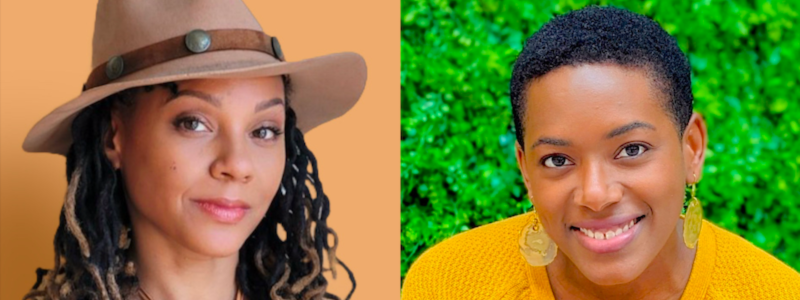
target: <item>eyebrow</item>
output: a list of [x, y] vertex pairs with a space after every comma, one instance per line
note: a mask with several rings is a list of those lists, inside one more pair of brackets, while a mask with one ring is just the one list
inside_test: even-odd
[[610, 139], [615, 137], [626, 133], [632, 130], [640, 128], [647, 129], [655, 131], [656, 130], [654, 126], [648, 123], [639, 121], [635, 121], [617, 128], [613, 130], [606, 135], [606, 139]]
[[[200, 99], [209, 103], [216, 107], [221, 107], [221, 101], [219, 98], [200, 91], [186, 89], [179, 91], [166, 99], [165, 104], [181, 96], [191, 96]], [[263, 101], [256, 105], [254, 112], [265, 110], [277, 105], [285, 106], [284, 100], [280, 98], [274, 98], [272, 99]]]
[[273, 99], [265, 101], [263, 101], [256, 105], [255, 110], [256, 113], [260, 111], [268, 109], [274, 106], [280, 105], [285, 107], [285, 104], [283, 99], [279, 98], [273, 98]]
[[562, 139], [547, 137], [541, 137], [529, 148], [532, 150], [536, 147], [543, 144], [547, 144], [555, 146], [570, 146], [571, 144], [569, 141]]
[[186, 89], [182, 90], [167, 98], [164, 104], [166, 104], [175, 99], [181, 96], [191, 96], [205, 101], [217, 107], [221, 107], [221, 103], [220, 99], [216, 97], [200, 91]]
[[[642, 128], [643, 129], [656, 130], [654, 126], [648, 123], [639, 121], [635, 121], [628, 124], [619, 127], [614, 129], [607, 134], [605, 138], [610, 139], [621, 135], [636, 129]], [[571, 143], [567, 140], [557, 138], [547, 137], [540, 137], [536, 142], [531, 145], [530, 150], [540, 145], [545, 144], [562, 147], [571, 145]]]

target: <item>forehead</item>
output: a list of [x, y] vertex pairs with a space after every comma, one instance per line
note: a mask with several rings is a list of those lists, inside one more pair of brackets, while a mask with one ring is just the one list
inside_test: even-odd
[[652, 79], [644, 69], [636, 67], [626, 67], [613, 64], [583, 64], [575, 66], [564, 66], [556, 69], [530, 83], [526, 93], [526, 104], [524, 124], [525, 128], [525, 141], [531, 141], [543, 134], [568, 137], [577, 133], [589, 133], [596, 129], [607, 129], [637, 121], [642, 121], [652, 124], [658, 128], [671, 126], [671, 119], [664, 108], [665, 98]]
[[230, 106], [247, 105], [254, 102], [277, 99], [285, 103], [285, 92], [282, 78], [278, 76], [266, 77], [246, 78], [192, 79], [175, 82], [178, 94], [174, 95], [164, 86], [158, 86], [149, 92], [141, 88], [134, 95], [134, 103], [138, 103], [144, 106], [152, 106], [156, 108], [160, 108], [170, 103], [175, 102], [176, 98], [183, 98], [203, 100], [221, 108]]
[[278, 76], [272, 76], [270, 77], [238, 78], [212, 78], [194, 79], [177, 82], [178, 86], [178, 90], [190, 89], [204, 92], [210, 94], [215, 94], [223, 98], [226, 96], [240, 94], [252, 94], [256, 95], [260, 94], [273, 96], [278, 95], [283, 95], [284, 89], [282, 78]]

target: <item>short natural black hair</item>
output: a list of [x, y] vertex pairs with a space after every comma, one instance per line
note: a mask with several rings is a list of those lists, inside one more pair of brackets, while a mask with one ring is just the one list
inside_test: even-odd
[[527, 89], [532, 81], [562, 66], [574, 66], [584, 64], [611, 63], [626, 67], [635, 67], [644, 70], [666, 98], [663, 106], [674, 122], [680, 136], [691, 118], [693, 106], [693, 97], [691, 89], [691, 70], [688, 60], [677, 44], [676, 40], [650, 18], [623, 9], [612, 7], [589, 6], [554, 18], [529, 38], [515, 63], [510, 84], [510, 97], [517, 140], [524, 149], [524, 130], [523, 123], [526, 106]]

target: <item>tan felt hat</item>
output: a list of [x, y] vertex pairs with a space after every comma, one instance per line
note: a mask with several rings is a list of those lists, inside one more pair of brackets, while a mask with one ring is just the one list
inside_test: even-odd
[[298, 128], [305, 133], [321, 124], [344, 114], [358, 101], [365, 87], [367, 74], [365, 61], [359, 54], [348, 52], [331, 54], [294, 62], [285, 61], [277, 38], [266, 35], [253, 15], [241, 0], [100, 0], [97, 9], [93, 40], [92, 71], [80, 95], [55, 109], [34, 125], [23, 142], [23, 150], [30, 152], [48, 152], [65, 155], [72, 143], [71, 122], [82, 109], [117, 92], [133, 87], [197, 78], [233, 78], [290, 75], [292, 84], [291, 106], [296, 111]]

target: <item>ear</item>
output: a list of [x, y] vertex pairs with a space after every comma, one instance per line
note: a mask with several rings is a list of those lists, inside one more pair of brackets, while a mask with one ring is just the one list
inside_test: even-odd
[[111, 114], [111, 123], [105, 135], [103, 144], [106, 155], [114, 168], [115, 169], [121, 169], [121, 160], [122, 138], [121, 136], [122, 120], [119, 110], [112, 109]]
[[516, 156], [518, 167], [521, 173], [524, 180], [524, 183], [528, 192], [529, 200], [532, 201], [531, 192], [531, 187], [527, 167], [527, 160], [525, 154], [521, 145], [520, 145], [518, 141], [515, 144], [516, 152]]
[[686, 183], [690, 184], [699, 182], [702, 175], [703, 167], [708, 140], [706, 123], [700, 113], [695, 112], [691, 117], [689, 122], [684, 131], [682, 142], [686, 175]]

